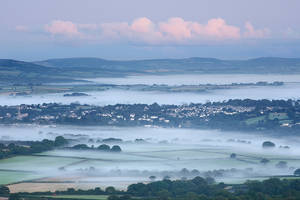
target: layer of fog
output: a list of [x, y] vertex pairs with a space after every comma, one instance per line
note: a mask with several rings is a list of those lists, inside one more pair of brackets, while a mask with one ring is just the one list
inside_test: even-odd
[[[115, 179], [129, 182], [134, 179], [149, 181], [148, 177], [153, 174], [161, 180], [165, 174], [175, 178], [182, 178], [181, 169], [186, 168], [190, 171], [194, 169], [198, 170], [202, 173], [209, 171], [224, 169], [229, 170], [226, 177], [221, 177], [222, 181], [244, 180], [249, 178], [279, 175], [291, 175], [295, 169], [300, 166], [300, 155], [299, 138], [285, 137], [279, 138], [265, 135], [235, 132], [224, 132], [217, 130], [180, 129], [170, 128], [135, 128], [64, 126], [13, 125], [9, 126], [0, 125], [0, 138], [5, 141], [18, 140], [26, 141], [31, 140], [53, 139], [60, 135], [73, 140], [72, 145], [82, 143], [96, 146], [103, 144], [102, 139], [109, 138], [121, 138], [123, 142], [106, 143], [110, 146], [119, 145], [122, 149], [122, 153], [109, 153], [86, 150], [56, 150], [42, 153], [43, 157], [38, 165], [39, 156], [33, 158], [37, 161], [30, 160], [13, 162], [0, 164], [0, 169], [34, 170], [42, 177], [51, 175], [65, 181], [75, 176], [79, 181], [98, 182], [109, 185], [109, 180]], [[275, 148], [270, 150], [261, 148], [264, 141], [272, 141], [276, 144]], [[276, 168], [275, 165], [280, 161], [287, 161], [288, 168]], [[267, 166], [259, 163], [262, 158], [266, 158], [271, 161]], [[237, 159], [229, 158], [231, 153], [237, 153]], [[136, 142], [135, 139], [142, 139], [146, 142]], [[289, 149], [278, 148], [280, 146], [289, 146]], [[230, 171], [231, 167], [242, 171]], [[107, 177], [107, 182], [103, 183], [103, 177]], [[65, 165], [63, 172], [58, 169]], [[79, 159], [85, 159], [83, 163]]]
[[[78, 139], [84, 142], [90, 139], [99, 140], [106, 138], [119, 138], [125, 141], [133, 141], [136, 139], [143, 139], [148, 142], [162, 145], [166, 142], [169, 144], [184, 145], [182, 146], [193, 147], [190, 145], [206, 145], [218, 147], [237, 147], [240, 151], [244, 151], [244, 147], [246, 147], [246, 151], [253, 149], [258, 151], [262, 150], [261, 145], [263, 141], [271, 140], [276, 143], [278, 147], [287, 145], [291, 147], [289, 150], [289, 155], [299, 155], [300, 149], [299, 145], [300, 138], [294, 137], [275, 137], [264, 134], [260, 134], [236, 132], [225, 132], [217, 130], [182, 129], [170, 128], [147, 128], [141, 127], [123, 128], [113, 127], [91, 126], [52, 126], [30, 125], [0, 125], [0, 140], [17, 140], [26, 141], [31, 140], [54, 139], [56, 136], [63, 135], [67, 138], [72, 139]], [[269, 152], [270, 153], [276, 155], [287, 152], [281, 149], [277, 148]], [[125, 145], [124, 148], [128, 151], [135, 151], [135, 148], [131, 149]], [[245, 144], [238, 141], [248, 141], [252, 144]], [[228, 141], [232, 139], [236, 140], [236, 142]]]
[[[158, 128], [123, 128], [101, 127], [53, 126], [20, 125], [10, 126], [0, 125], [0, 140], [32, 140], [53, 139], [57, 136], [62, 135], [70, 139], [76, 140], [80, 143], [96, 146], [102, 144], [89, 141], [91, 138], [95, 141], [110, 137], [119, 138], [127, 142], [119, 144], [124, 152], [117, 154], [108, 154], [91, 151], [79, 151], [59, 150], [48, 153], [57, 156], [65, 156], [104, 159], [100, 161], [92, 161], [66, 167], [66, 171], [59, 171], [57, 166], [43, 166], [36, 164], [27, 166], [29, 170], [35, 170], [42, 176], [52, 175], [67, 178], [81, 176], [83, 181], [98, 181], [107, 186], [116, 181], [122, 181], [122, 185], [134, 181], [149, 180], [148, 175], [153, 174], [162, 179], [161, 173], [168, 170], [173, 172], [186, 168], [190, 170], [195, 169], [204, 171], [208, 170], [237, 168], [242, 169], [252, 167], [257, 174], [262, 176], [279, 175], [290, 175], [293, 171], [290, 167], [300, 167], [300, 156], [299, 138], [284, 137], [276, 138], [270, 136], [241, 133], [223, 132], [216, 130], [174, 129]], [[282, 86], [272, 87], [248, 87], [236, 89], [216, 90], [204, 93], [173, 93], [112, 90], [100, 92], [86, 92], [91, 96], [83, 97], [63, 97], [63, 93], [55, 94], [35, 95], [27, 97], [23, 96], [16, 97], [0, 96], [0, 105], [10, 105], [48, 103], [52, 102], [68, 104], [74, 102], [102, 105], [121, 103], [145, 103], [150, 104], [155, 102], [163, 104], [203, 103], [207, 101], [220, 101], [239, 98], [264, 99], [299, 99], [299, 93], [300, 83], [290, 83], [300, 81], [300, 75], [172, 75], [170, 76], [152, 76], [101, 79], [93, 80], [99, 83], [111, 84], [167, 84], [171, 85], [192, 84], [207, 84], [253, 83], [260, 81], [274, 82], [279, 81], [289, 82]], [[257, 158], [256, 162], [265, 157], [272, 160], [269, 166], [265, 166], [232, 160], [232, 165], [226, 161], [227, 165], [220, 162], [229, 158], [230, 153], [236, 153], [238, 157], [243, 159], [242, 155], [250, 155]], [[261, 147], [262, 141], [272, 140], [277, 146], [271, 150], [266, 150]], [[288, 160], [288, 165], [288, 169], [278, 169], [274, 167], [277, 162], [283, 160]], [[144, 139], [147, 144], [135, 144], [134, 139]], [[22, 163], [11, 163], [12, 167], [26, 168]], [[137, 176], [143, 170], [149, 170], [147, 176], [141, 177]], [[218, 154], [200, 153], [205, 149], [210, 150]], [[162, 159], [166, 154], [173, 159]], [[290, 149], [279, 148], [280, 145], [290, 147]], [[105, 161], [106, 156], [111, 159], [115, 161]], [[122, 174], [116, 174], [119, 169]], [[96, 170], [90, 171], [91, 166]], [[0, 164], [0, 170], [4, 166]], [[75, 157], [74, 163], [78, 162]], [[238, 174], [242, 177], [245, 174]]]
[[261, 87], [263, 86], [244, 87], [233, 89], [211, 90], [207, 92], [178, 92], [180, 93], [170, 92], [144, 91], [118, 90], [114, 89], [103, 91], [99, 91], [85, 92], [90, 96], [70, 97], [63, 97], [64, 93], [23, 96], [18, 96], [14, 97], [5, 95], [0, 95], [0, 105], [10, 105], [31, 104], [54, 103], [59, 103], [68, 104], [76, 102], [82, 104], [105, 105], [121, 103], [126, 104], [141, 103], [150, 104], [154, 103], [165, 104], [175, 104], [204, 103], [208, 101], [222, 101], [230, 99], [243, 99], [247, 98], [254, 99], [299, 99], [300, 95], [299, 91], [300, 85], [299, 83], [292, 83], [281, 86], [271, 86]]
[[145, 84], [149, 85], [156, 84], [179, 85], [185, 84], [187, 85], [210, 84], [220, 84], [243, 83], [253, 83], [261, 81], [272, 82], [276, 81], [287, 82], [300, 82], [300, 74], [293, 74], [295, 75], [287, 74], [183, 74], [181, 75], [175, 74], [173, 75], [147, 75], [131, 76], [118, 78], [118, 77], [114, 78], [108, 77], [110, 78], [100, 77], [102, 78], [84, 79], [86, 80], [102, 84], [115, 84], [120, 85], [141, 84]]

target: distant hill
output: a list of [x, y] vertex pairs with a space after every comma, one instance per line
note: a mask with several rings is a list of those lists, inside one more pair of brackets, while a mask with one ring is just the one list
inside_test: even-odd
[[192, 57], [194, 58], [176, 59], [164, 59], [142, 60], [118, 61], [114, 61], [95, 58], [76, 58], [52, 59], [35, 63], [46, 66], [58, 68], [66, 70], [73, 70], [77, 71], [84, 70], [100, 71], [104, 72], [117, 73], [131, 72], [144, 73], [170, 72], [174, 73], [179, 72], [192, 73], [190, 72], [209, 73], [252, 73], [256, 74], [265, 73], [300, 73], [300, 58], [274, 58], [270, 57], [245, 60], [223, 60], [212, 58], [204, 58]]
[[272, 73], [289, 74], [300, 73], [300, 58], [285, 58], [269, 57], [244, 60], [223, 60], [212, 58], [206, 58], [192, 57], [194, 58], [176, 59], [157, 59], [120, 61], [108, 60], [97, 58], [74, 58], [52, 59], [35, 62], [27, 62], [5, 59], [0, 59], [0, 83], [35, 83], [58, 82], [74, 81], [74, 79], [98, 77], [106, 77], [123, 76], [137, 74], [157, 74], [180, 73], [242, 73], [263, 74]]
[[39, 83], [50, 82], [63, 81], [63, 78], [58, 74], [60, 74], [60, 70], [59, 69], [51, 68], [36, 64], [35, 63], [19, 61], [15, 60], [7, 59], [0, 59], [0, 83], [26, 84], [31, 83]]

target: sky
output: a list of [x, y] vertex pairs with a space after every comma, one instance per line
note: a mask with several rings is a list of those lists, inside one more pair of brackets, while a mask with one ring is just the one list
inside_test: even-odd
[[294, 0], [150, 0], [32, 0], [0, 0], [0, 58], [8, 58], [29, 61], [41, 60], [51, 58], [76, 57], [97, 57], [107, 59], [127, 60], [132, 59], [172, 58], [199, 57], [212, 57], [226, 59], [244, 59], [258, 57], [300, 57], [300, 0]]

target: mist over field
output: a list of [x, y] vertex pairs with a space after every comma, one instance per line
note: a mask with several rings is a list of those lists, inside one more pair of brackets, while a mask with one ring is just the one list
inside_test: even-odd
[[[300, 139], [295, 130], [293, 134], [286, 131], [298, 126], [296, 107], [300, 98], [300, 74], [201, 74], [197, 73], [193, 74], [175, 74], [171, 73], [150, 75], [105, 76], [94, 78], [72, 77], [76, 79], [61, 82], [18, 84], [1, 84], [0, 103], [3, 112], [0, 116], [4, 123], [0, 125], [0, 140], [6, 149], [14, 143], [30, 150], [32, 145], [41, 143], [44, 145], [62, 136], [69, 143], [60, 147], [55, 146], [45, 150], [0, 159], [0, 185], [9, 185], [9, 189], [14, 192], [32, 192], [66, 190], [71, 187], [82, 189], [105, 188], [111, 185], [118, 189], [126, 190], [128, 185], [140, 182], [150, 183], [156, 180], [188, 180], [196, 177], [213, 178], [217, 183], [240, 184], [248, 180], [264, 180], [271, 177], [290, 178], [298, 178], [293, 174], [300, 166]], [[191, 116], [198, 112], [197, 117], [206, 117], [202, 122], [210, 120], [208, 116], [221, 112], [224, 116], [215, 120], [213, 125], [205, 127], [189, 126], [182, 128], [181, 124], [176, 124], [182, 117]], [[79, 121], [83, 119], [109, 119], [108, 123], [88, 125]], [[168, 115], [164, 115], [165, 110], [154, 103], [161, 105], [185, 105], [177, 107]], [[220, 107], [206, 105], [202, 108], [194, 107], [188, 104], [208, 103], [206, 102], [222, 102]], [[128, 108], [135, 104], [148, 104], [126, 110], [117, 104], [127, 104]], [[241, 105], [226, 105], [227, 100], [237, 100]], [[226, 122], [235, 127], [236, 122], [241, 128], [227, 129]], [[275, 145], [271, 148], [263, 147], [263, 142], [270, 142]], [[169, 116], [175, 117], [175, 124], [169, 125]], [[257, 103], [264, 109], [258, 112], [256, 106], [253, 102]], [[120, 148], [119, 152], [111, 151], [116, 145]], [[100, 150], [101, 145], [107, 145], [108, 150]], [[113, 124], [121, 118], [124, 124]], [[91, 118], [85, 118], [87, 113], [94, 113]], [[98, 106], [109, 106], [101, 111]], [[188, 118], [187, 125], [192, 121], [196, 118]], [[277, 104], [267, 101], [258, 100], [275, 100]], [[146, 113], [153, 103], [154, 107], [148, 113]], [[139, 120], [148, 120], [150, 124], [144, 123]], [[59, 125], [62, 121], [70, 125]], [[265, 119], [269, 124], [263, 127]], [[243, 123], [250, 128], [242, 128]], [[54, 106], [47, 103], [59, 103]], [[144, 115], [136, 116], [140, 111]], [[218, 126], [219, 121], [225, 127]], [[78, 124], [74, 123], [73, 119], [78, 120]], [[278, 129], [272, 129], [275, 124]], [[234, 115], [241, 114], [239, 118]]]
[[192, 73], [186, 74], [178, 74], [156, 75], [140, 75], [123, 77], [119, 78], [115, 77], [104, 78], [106, 77], [84, 79], [86, 80], [98, 83], [126, 85], [139, 84], [145, 84], [150, 85], [157, 84], [176, 85], [180, 85], [184, 84], [188, 85], [209, 84], [220, 84], [243, 83], [253, 83], [261, 81], [270, 82], [278, 81], [287, 82], [300, 82], [300, 74], [226, 74], [226, 72], [223, 74], [204, 74], [198, 73], [190, 74]]
[[101, 91], [89, 91], [85, 92], [89, 96], [71, 97], [64, 97], [64, 93], [55, 93], [33, 94], [22, 96], [9, 96], [6, 94], [0, 94], [0, 105], [38, 104], [47, 103], [58, 103], [67, 104], [74, 103], [98, 105], [129, 104], [139, 103], [148, 104], [156, 103], [161, 104], [177, 104], [175, 105], [194, 103], [201, 103], [223, 101], [231, 99], [244, 99], [248, 98], [257, 100], [262, 99], [285, 99], [299, 99], [300, 75], [278, 75], [274, 74], [266, 75], [230, 74], [207, 75], [187, 75], [143, 76], [133, 76], [121, 78], [107, 78], [89, 79], [94, 83], [122, 85], [145, 84], [150, 86], [154, 84], [179, 85], [217, 84], [248, 83], [255, 83], [260, 81], [264, 81], [270, 83], [277, 81], [284, 82], [283, 86], [247, 86], [225, 89], [217, 89], [200, 92], [176, 92], [154, 91], [141, 91], [125, 89], [112, 89]]
[[[300, 165], [300, 149], [299, 145], [300, 139], [292, 136], [286, 137], [269, 133], [254, 133], [239, 131], [223, 131], [215, 129], [208, 130], [176, 128], [121, 127], [61, 125], [54, 125], [15, 124], [15, 125], [0, 125], [0, 140], [7, 143], [14, 141], [41, 141], [45, 139], [53, 140], [58, 136], [62, 136], [72, 141], [72, 145], [85, 144], [92, 148], [101, 145], [103, 139], [112, 138], [121, 139], [122, 142], [105, 143], [109, 145], [118, 145], [123, 149], [120, 154], [100, 152], [89, 150], [75, 150], [61, 149], [44, 152], [33, 156], [27, 156], [12, 158], [8, 162], [0, 160], [0, 179], [2, 176], [3, 184], [37, 178], [41, 178], [46, 182], [56, 181], [62, 183], [61, 187], [65, 189], [67, 181], [80, 180], [76, 187], [93, 187], [97, 184], [104, 187], [112, 185], [118, 188], [123, 188], [132, 183], [149, 181], [149, 176], [155, 175], [159, 181], [165, 176], [169, 176], [173, 179], [179, 179], [186, 176], [191, 178], [197, 174], [203, 176], [213, 176], [218, 182], [223, 181], [229, 183], [241, 183], [245, 180], [252, 179], [261, 180], [270, 176], [293, 175], [294, 170]], [[248, 98], [254, 100], [267, 99], [271, 100], [276, 99], [299, 99], [300, 75], [291, 75], [269, 74], [264, 75], [242, 74], [194, 74], [185, 74], [181, 75], [173, 75], [131, 76], [120, 78], [104, 78], [88, 79], [89, 84], [103, 84], [124, 85], [130, 89], [118, 89], [112, 88], [101, 91], [85, 91], [86, 96], [79, 96], [65, 97], [66, 92], [45, 93], [15, 96], [10, 96], [4, 93], [0, 97], [0, 105], [10, 105], [54, 103], [67, 104], [76, 103], [102, 106], [120, 104], [169, 104], [179, 105], [193, 103], [219, 102], [231, 99], [244, 99]], [[278, 81], [285, 84], [274, 86], [262, 86], [252, 85], [232, 88], [216, 89], [199, 92], [179, 92], [134, 90], [129, 87], [139, 84], [145, 84], [151, 86], [164, 84], [170, 86], [209, 84], [255, 83], [260, 81], [271, 83]], [[262, 148], [263, 141], [273, 141], [277, 147], [271, 150]], [[7, 175], [7, 169], [16, 171], [22, 175]], [[11, 188], [16, 191], [22, 191], [23, 186], [17, 184]], [[276, 167], [280, 161], [285, 162], [286, 166], [282, 168]], [[264, 158], [270, 161], [267, 165], [260, 164]], [[183, 169], [187, 169], [192, 174], [184, 174]], [[83, 83], [71, 83], [65, 85], [79, 85]], [[235, 159], [231, 158], [232, 154], [236, 155]], [[47, 179], [48, 173], [52, 174]], [[49, 183], [45, 188], [50, 187]]]
[[[275, 137], [271, 135], [234, 132], [226, 132], [215, 130], [182, 129], [170, 128], [128, 128], [85, 126], [52, 126], [30, 125], [6, 126], [1, 125], [0, 130], [1, 141], [21, 141], [49, 139], [53, 139], [58, 136], [63, 136], [68, 139], [73, 140], [73, 144], [80, 144], [84, 143], [90, 146], [100, 145], [99, 141], [108, 138], [119, 138], [123, 142], [111, 142], [105, 143], [110, 145], [117, 144], [122, 148], [122, 153], [110, 153], [82, 150], [57, 150], [41, 153], [34, 157], [12, 158], [10, 162], [0, 161], [0, 170], [21, 170], [34, 171], [34, 174], [27, 173], [26, 177], [45, 177], [50, 172], [52, 176], [44, 181], [54, 180], [63, 183], [76, 177], [87, 186], [93, 187], [95, 183], [105, 186], [113, 185], [119, 188], [124, 188], [129, 184], [138, 181], [149, 181], [148, 176], [154, 175], [161, 179], [168, 174], [173, 179], [191, 175], [185, 175], [180, 172], [185, 167], [188, 171], [197, 170], [201, 173], [217, 170], [230, 170], [221, 177], [216, 177], [216, 181], [223, 181], [231, 183], [239, 183], [246, 179], [263, 179], [263, 177], [293, 173], [293, 169], [300, 164], [299, 152], [300, 154], [299, 138], [287, 137]], [[277, 147], [271, 150], [262, 148], [262, 141], [273, 141]], [[287, 161], [288, 168], [275, 168], [278, 161]], [[260, 164], [260, 160], [264, 158], [270, 159], [270, 163], [266, 165]], [[237, 153], [237, 159], [229, 158], [232, 153]], [[233, 174], [229, 171], [233, 169], [238, 171]], [[289, 149], [278, 148], [288, 145]], [[142, 139], [144, 142], [137, 142], [136, 139]], [[64, 167], [63, 171], [58, 169]]]
[[243, 1], [231, 0], [222, 1], [218, 0], [154, 0], [150, 1], [132, 0], [121, 1], [77, 0], [25, 0], [0, 0], [0, 200], [233, 200], [300, 200], [300, 29], [299, 0], [247, 0]]
[[[215, 146], [227, 144], [227, 140], [232, 139], [251, 141], [251, 145], [246, 147], [252, 146], [260, 148], [263, 141], [272, 140], [281, 145], [294, 145], [293, 150], [300, 148], [296, 145], [300, 139], [289, 137], [281, 137], [263, 134], [242, 132], [234, 132], [215, 130], [188, 129], [180, 128], [159, 128], [133, 127], [131, 128], [94, 126], [52, 125], [34, 125], [0, 125], [0, 136], [2, 140], [24, 140], [22, 141], [31, 140], [54, 139], [56, 136], [63, 135], [67, 138], [74, 139], [81, 139], [86, 142], [89, 139], [119, 138], [125, 141], [133, 141], [136, 139], [143, 139], [155, 143], [166, 141], [169, 143], [173, 143], [186, 145], [203, 143], [204, 144], [215, 144]], [[235, 145], [241, 145], [238, 143], [231, 143]], [[218, 141], [222, 143], [215, 143]]]

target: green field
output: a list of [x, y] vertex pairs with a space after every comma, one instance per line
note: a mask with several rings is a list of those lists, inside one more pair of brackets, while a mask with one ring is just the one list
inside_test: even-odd
[[0, 170], [17, 170], [35, 172], [44, 171], [49, 169], [54, 170], [56, 170], [60, 167], [70, 164], [74, 162], [80, 161], [80, 159], [72, 158], [68, 158], [50, 157], [30, 156], [16, 156], [18, 157], [14, 157], [0, 160]]
[[[117, 187], [124, 188], [135, 181], [147, 181], [149, 178], [140, 175], [126, 174], [127, 172], [139, 174], [143, 171], [157, 172], [168, 171], [179, 171], [184, 168], [191, 170], [196, 169], [202, 172], [223, 169], [242, 169], [251, 168], [266, 176], [281, 175], [291, 175], [293, 171], [288, 171], [289, 167], [300, 168], [300, 157], [285, 149], [264, 150], [260, 147], [242, 143], [243, 147], [230, 143], [221, 143], [217, 146], [206, 143], [201, 145], [169, 144], [124, 144], [123, 152], [119, 153], [109, 153], [97, 151], [85, 151], [55, 150], [42, 153], [31, 156], [21, 156], [0, 160], [0, 184], [6, 184], [31, 180], [38, 184], [40, 180], [44, 183], [55, 185], [56, 182], [62, 184], [91, 183], [96, 184], [102, 187], [113, 185]], [[289, 164], [287, 170], [276, 169], [276, 164], [280, 161], [285, 161]], [[226, 180], [227, 183], [243, 182], [247, 177], [233, 177]], [[262, 158], [266, 158], [271, 161], [264, 167], [260, 162]], [[125, 175], [114, 174], [117, 169], [125, 172]], [[236, 153], [237, 157], [234, 159], [230, 158], [231, 153]], [[89, 171], [90, 167], [94, 169], [94, 172]], [[37, 178], [43, 178], [39, 180], [32, 180]], [[58, 169], [63, 167], [63, 171]]]
[[31, 180], [44, 177], [51, 176], [59, 172], [59, 168], [74, 163], [81, 161], [81, 159], [52, 157], [28, 156], [17, 156], [12, 158], [4, 159], [0, 160], [0, 184], [9, 184], [18, 182]]
[[246, 120], [245, 121], [247, 125], [257, 125], [260, 121], [265, 122], [267, 119], [270, 120], [278, 119], [280, 123], [281, 124], [288, 123], [292, 122], [289, 118], [287, 114], [288, 113], [269, 113], [268, 115], [264, 116], [262, 116], [250, 118]]
[[283, 120], [288, 119], [287, 113], [270, 113], [268, 117], [269, 117], [270, 120], [273, 120], [277, 118], [279, 120]]
[[42, 175], [34, 173], [19, 172], [9, 171], [0, 171], [0, 185], [4, 185], [6, 184], [18, 182], [28, 180], [44, 177]]
[[267, 118], [264, 116], [259, 116], [261, 117], [257, 117], [248, 119], [245, 121], [247, 125], [251, 125], [256, 124], [260, 121], [264, 120]]

